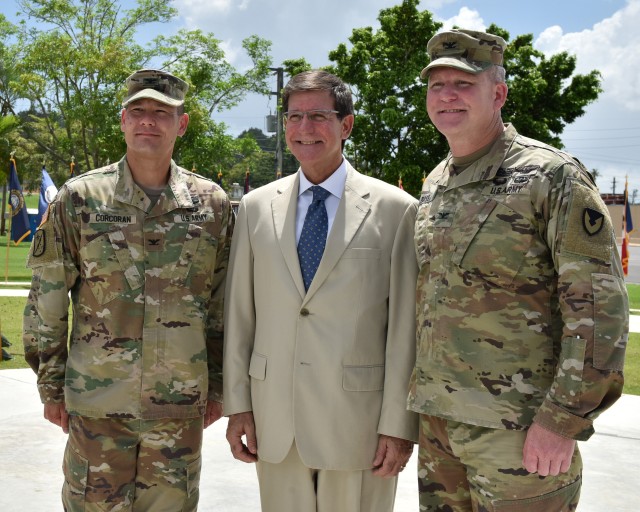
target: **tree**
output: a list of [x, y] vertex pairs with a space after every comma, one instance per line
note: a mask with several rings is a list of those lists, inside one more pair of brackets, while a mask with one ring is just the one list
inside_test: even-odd
[[[275, 179], [276, 164], [275, 159], [276, 140], [275, 136], [269, 136], [265, 134], [258, 128], [252, 128], [241, 133], [238, 137], [238, 141], [254, 141], [258, 148], [258, 150], [252, 153], [245, 159], [236, 163], [228, 172], [224, 177], [226, 181], [225, 185], [230, 185], [233, 183], [243, 184], [246, 171], [250, 171], [250, 180], [252, 188], [257, 188], [270, 182]], [[297, 161], [289, 151], [286, 151], [283, 156], [283, 176], [295, 173], [298, 167]]]
[[[247, 92], [259, 92], [267, 89], [270, 43], [253, 35], [242, 43], [253, 64], [247, 72], [239, 73], [228, 64], [217, 40], [212, 35], [196, 31], [182, 31], [171, 37], [160, 36], [144, 48], [135, 41], [136, 33], [147, 24], [169, 22], [177, 12], [165, 0], [138, 0], [133, 8], [124, 11], [116, 0], [18, 0], [22, 16], [31, 20], [30, 27], [22, 23], [12, 50], [19, 58], [16, 66], [17, 76], [10, 84], [13, 91], [31, 104], [22, 121], [22, 144], [32, 141], [37, 147], [37, 161], [44, 155], [55, 166], [68, 170], [70, 158], [75, 155], [76, 171], [83, 171], [117, 161], [126, 150], [119, 123], [124, 80], [133, 70], [145, 67], [159, 67], [174, 72], [190, 83], [193, 93], [188, 98], [186, 107], [192, 118], [191, 130], [176, 146], [175, 161], [207, 170], [228, 163], [238, 151], [233, 138], [226, 135], [225, 125], [216, 123], [210, 118], [213, 112], [227, 109], [239, 102]], [[31, 172], [38, 173], [39, 165], [30, 165]]]
[[533, 34], [521, 35], [510, 41], [509, 33], [492, 23], [486, 31], [501, 36], [509, 43], [505, 52], [505, 66], [509, 91], [507, 102], [503, 108], [503, 119], [514, 124], [522, 134], [562, 149], [563, 145], [560, 136], [566, 126], [585, 113], [585, 107], [597, 99], [601, 91], [601, 74], [595, 70], [583, 75], [574, 75], [576, 67], [576, 57], [564, 52], [547, 57], [533, 48]]
[[[448, 152], [446, 141], [427, 118], [425, 103], [426, 84], [419, 79], [420, 70], [430, 61], [426, 50], [428, 41], [442, 26], [434, 21], [431, 12], [418, 10], [419, 0], [403, 0], [400, 5], [379, 11], [380, 30], [375, 31], [370, 27], [354, 29], [349, 39], [352, 48], [343, 43], [328, 55], [334, 64], [333, 71], [353, 87], [357, 120], [346, 151], [360, 170], [394, 184], [402, 177], [404, 189], [417, 196], [423, 179]], [[574, 75], [576, 58], [562, 52], [548, 59], [532, 48], [532, 35], [516, 37], [508, 47], [505, 58], [510, 96], [503, 111], [504, 122], [513, 122], [522, 134], [562, 147], [559, 136], [567, 125], [583, 114], [586, 106], [597, 98], [600, 91], [600, 78], [597, 70], [585, 75]], [[492, 24], [486, 31], [502, 35], [508, 42], [509, 33]]]
[[185, 106], [190, 115], [190, 125], [185, 135], [177, 142], [174, 152], [174, 159], [187, 165], [189, 161], [206, 177], [216, 179], [219, 171], [231, 168], [237, 161], [254, 153], [258, 149], [254, 142], [235, 139], [226, 133], [226, 125], [213, 121], [212, 114], [229, 109], [237, 105], [248, 92], [267, 94], [270, 90], [267, 82], [270, 72], [271, 58], [269, 54], [271, 43], [256, 36], [251, 36], [242, 41], [243, 46], [253, 64], [241, 74], [228, 63], [218, 40], [213, 35], [195, 31], [181, 31], [173, 37], [160, 36], [153, 42], [159, 55], [164, 58], [163, 67], [173, 70], [179, 76], [187, 78], [190, 84], [190, 89]]
[[0, 116], [4, 116], [9, 114], [16, 115], [13, 105], [17, 99], [17, 95], [8, 84], [14, 79], [17, 56], [5, 42], [15, 35], [17, 28], [7, 21], [5, 17], [0, 14]]
[[78, 170], [87, 170], [118, 159], [124, 147], [118, 121], [119, 106], [118, 97], [124, 78], [146, 58], [148, 53], [133, 41], [136, 30], [147, 23], [168, 21], [177, 12], [161, 0], [140, 0], [133, 9], [122, 12], [118, 2], [111, 0], [18, 0], [22, 16], [31, 19], [31, 29], [25, 23], [21, 26], [16, 47], [21, 59], [17, 67], [18, 77], [12, 85], [19, 94], [30, 103], [29, 115], [22, 124], [24, 137], [35, 142], [42, 153], [51, 161], [68, 166], [71, 157], [75, 156]]

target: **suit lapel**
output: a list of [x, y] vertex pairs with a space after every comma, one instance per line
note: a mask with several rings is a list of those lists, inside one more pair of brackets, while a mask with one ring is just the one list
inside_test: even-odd
[[299, 173], [289, 178], [281, 178], [282, 186], [277, 189], [277, 194], [272, 201], [272, 215], [277, 239], [286, 264], [293, 280], [301, 296], [305, 296], [305, 291], [301, 273], [297, 251], [295, 236], [295, 226], [297, 205], [297, 201], [299, 186]]
[[[359, 173], [347, 162], [347, 177], [343, 196], [339, 204], [333, 224], [327, 240], [324, 253], [315, 276], [305, 297], [305, 303], [325, 281], [344, 253], [366, 217], [371, 207], [371, 203], [367, 199], [369, 195], [369, 191]], [[296, 255], [296, 262], [299, 269], [299, 263]]]

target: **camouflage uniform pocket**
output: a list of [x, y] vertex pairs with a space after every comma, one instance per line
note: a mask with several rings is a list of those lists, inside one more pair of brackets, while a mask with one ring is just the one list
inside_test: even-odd
[[85, 493], [88, 475], [88, 460], [83, 457], [67, 446], [64, 456], [63, 463], [63, 471], [65, 478], [62, 494], [64, 506], [68, 512], [80, 512], [85, 510]]
[[174, 265], [168, 265], [162, 272], [162, 276], [170, 278], [172, 283], [177, 286], [185, 285], [195, 294], [208, 297], [212, 279], [218, 240], [199, 225], [189, 224], [185, 239], [180, 241], [181, 246], [181, 252]]
[[188, 497], [192, 497], [197, 495], [199, 489], [201, 470], [201, 458], [199, 457], [189, 464], [186, 468], [186, 489]]
[[80, 248], [82, 263], [82, 274], [98, 304], [103, 305], [122, 295], [129, 288], [123, 268], [109, 237], [105, 235], [95, 239]]
[[507, 500], [492, 503], [493, 512], [521, 512], [544, 511], [567, 511], [575, 510], [579, 498], [581, 486], [581, 478], [572, 483], [555, 491], [536, 497], [517, 500]]
[[557, 370], [557, 378], [551, 390], [551, 394], [559, 403], [569, 407], [575, 407], [579, 406], [579, 400], [582, 395], [583, 375], [585, 355], [587, 343], [585, 339], [579, 338], [566, 338], [562, 340], [561, 352]]
[[625, 317], [625, 312], [629, 310], [628, 297], [623, 279], [607, 274], [591, 274], [594, 298], [594, 316], [595, 320], [594, 339], [594, 350], [593, 365], [596, 369], [623, 371], [624, 358], [628, 335], [628, 324], [622, 321]]
[[[472, 221], [465, 223], [465, 227], [461, 228], [456, 250], [451, 260], [464, 269], [485, 280], [503, 288], [510, 288], [524, 264], [525, 258], [533, 242], [533, 232], [530, 223], [521, 215], [505, 205], [490, 199], [484, 204], [472, 207]], [[469, 213], [466, 208], [465, 214]]]

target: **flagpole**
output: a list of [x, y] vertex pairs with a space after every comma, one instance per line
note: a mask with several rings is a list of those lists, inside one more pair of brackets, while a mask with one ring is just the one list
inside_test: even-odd
[[11, 227], [12, 207], [9, 203], [9, 223], [8, 221], [9, 227], [7, 233], [7, 244], [6, 248], [5, 269], [5, 283], [8, 283], [8, 273], [9, 253], [11, 237]]
[[[12, 212], [12, 205], [10, 200], [8, 206], [8, 213], [9, 213], [8, 217], [7, 240], [6, 254], [5, 261], [5, 283], [9, 282], [8, 281], [9, 252], [11, 237], [11, 224], [13, 215]], [[10, 152], [10, 161], [14, 160], [15, 150]], [[9, 176], [8, 181], [9, 183]]]
[[622, 223], [621, 263], [624, 277], [628, 275], [629, 254], [629, 234], [630, 230], [628, 228], [629, 224], [630, 210], [628, 202], [628, 174], [625, 178], [624, 201]]

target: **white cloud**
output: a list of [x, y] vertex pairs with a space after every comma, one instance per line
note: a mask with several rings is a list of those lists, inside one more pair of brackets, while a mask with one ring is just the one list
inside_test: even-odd
[[238, 58], [240, 51], [243, 49], [233, 44], [232, 40], [225, 40], [220, 42], [219, 46], [225, 55], [225, 60], [232, 64], [234, 64]]
[[213, 23], [214, 20], [219, 22], [222, 14], [226, 18], [235, 11], [246, 11], [250, 6], [252, 0], [173, 0], [173, 4], [188, 25], [194, 27], [202, 25], [203, 21]]
[[486, 26], [478, 11], [466, 7], [462, 7], [457, 15], [445, 20], [440, 20], [443, 24], [442, 30], [448, 30], [456, 26], [471, 30], [486, 31]]
[[548, 55], [562, 51], [566, 51], [577, 56], [577, 73], [585, 73], [597, 68], [602, 74], [604, 91], [599, 101], [610, 101], [625, 109], [640, 111], [640, 96], [637, 91], [637, 84], [640, 80], [640, 52], [636, 51], [640, 44], [640, 34], [637, 29], [640, 22], [640, 0], [630, 0], [625, 7], [610, 17], [596, 24], [590, 29], [572, 33], [563, 33], [562, 27], [554, 26], [543, 31], [534, 43], [536, 48]]

